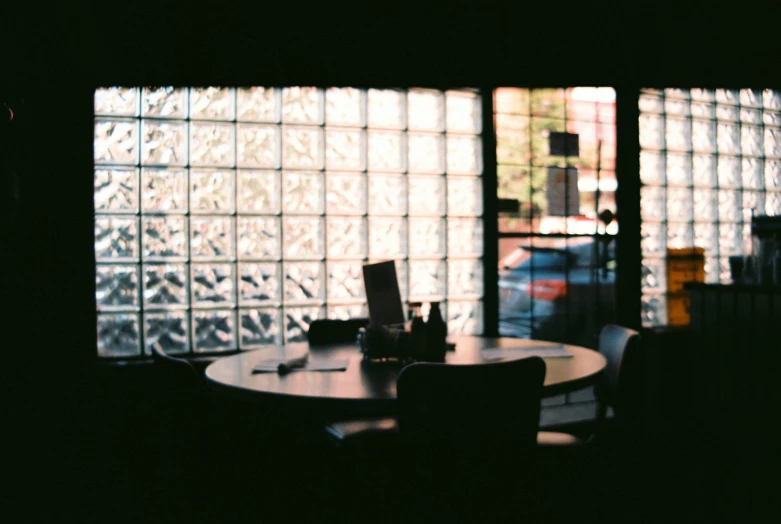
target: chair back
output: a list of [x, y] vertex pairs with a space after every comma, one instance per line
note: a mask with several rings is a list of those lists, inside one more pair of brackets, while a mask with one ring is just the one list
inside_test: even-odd
[[635, 403], [634, 392], [638, 390], [642, 376], [638, 374], [639, 368], [640, 348], [641, 340], [638, 332], [618, 325], [608, 324], [600, 331], [598, 351], [607, 359], [607, 364], [602, 376], [595, 386], [595, 395], [600, 406], [600, 418], [604, 418], [604, 413], [608, 406], [612, 407], [617, 417], [628, 414], [628, 410], [633, 409]]
[[197, 371], [191, 363], [184, 359], [174, 357], [166, 353], [160, 344], [157, 342], [150, 345], [150, 350], [156, 366], [161, 370], [164, 375], [164, 380], [168, 386], [174, 388], [179, 393], [198, 393], [203, 387], [203, 382]]
[[357, 335], [360, 328], [369, 325], [369, 318], [357, 318], [355, 319], [342, 320], [330, 319], [318, 319], [313, 321], [310, 325], [307, 333], [309, 345], [314, 346], [333, 344], [350, 343], [356, 342]]

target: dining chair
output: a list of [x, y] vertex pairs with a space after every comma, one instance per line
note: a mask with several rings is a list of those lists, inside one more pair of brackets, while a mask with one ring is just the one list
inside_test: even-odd
[[540, 401], [546, 366], [540, 357], [531, 357], [513, 361], [466, 365], [421, 362], [408, 365], [401, 372], [397, 381], [398, 418], [370, 421], [352, 421], [327, 425], [326, 429], [331, 439], [349, 451], [361, 450], [379, 456], [396, 447], [389, 469], [384, 475], [400, 488], [405, 507], [411, 508], [417, 518], [474, 515], [482, 519], [496, 511], [520, 511], [514, 504], [524, 494], [530, 494], [540, 413]]
[[308, 341], [310, 346], [318, 346], [331, 344], [350, 343], [355, 343], [359, 329], [369, 324], [369, 318], [356, 318], [354, 319], [341, 320], [335, 319], [318, 319], [311, 322], [307, 334]]

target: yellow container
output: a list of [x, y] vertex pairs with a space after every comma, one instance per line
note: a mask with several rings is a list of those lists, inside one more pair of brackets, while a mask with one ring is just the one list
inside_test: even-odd
[[705, 278], [704, 264], [705, 260], [703, 248], [697, 248], [667, 249], [667, 318], [669, 326], [687, 326], [690, 322], [690, 316], [689, 312], [690, 302], [689, 294], [684, 290], [684, 284], [688, 282], [704, 282]]

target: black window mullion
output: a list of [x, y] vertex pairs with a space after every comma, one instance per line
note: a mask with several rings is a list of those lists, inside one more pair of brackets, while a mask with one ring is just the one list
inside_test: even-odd
[[494, 97], [494, 86], [485, 86], [480, 88], [482, 128], [483, 184], [483, 218], [484, 238], [483, 261], [483, 318], [484, 322], [483, 329], [484, 335], [490, 337], [498, 336], [499, 301], [498, 296], [498, 221], [497, 196], [498, 184], [496, 148], [497, 142], [495, 129], [493, 101]]

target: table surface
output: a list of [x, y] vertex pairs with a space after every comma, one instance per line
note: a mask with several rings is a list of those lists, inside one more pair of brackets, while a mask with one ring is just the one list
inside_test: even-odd
[[[308, 343], [296, 343], [281, 347], [271, 347], [220, 358], [207, 367], [205, 374], [209, 386], [222, 392], [239, 396], [246, 400], [251, 398], [262, 399], [280, 398], [341, 403], [388, 406], [396, 402], [396, 381], [403, 366], [398, 363], [381, 363], [364, 361], [356, 344], [344, 344], [309, 348]], [[549, 397], [576, 390], [592, 384], [596, 377], [606, 366], [606, 359], [598, 352], [577, 346], [563, 345], [573, 356], [569, 358], [544, 358], [547, 368], [542, 396]], [[489, 338], [469, 336], [455, 336], [447, 339], [456, 344], [455, 351], [448, 351], [446, 362], [450, 364], [470, 364], [486, 362], [481, 355], [482, 348], [515, 348], [549, 346], [561, 346], [556, 343], [510, 338]], [[302, 355], [310, 350], [310, 357], [345, 360], [350, 361], [346, 371], [325, 372], [303, 371], [280, 375], [276, 373], [252, 373], [254, 366], [263, 360], [294, 357]]]

